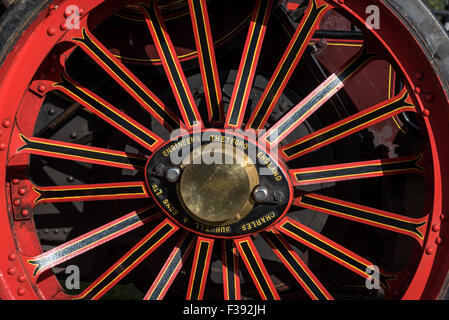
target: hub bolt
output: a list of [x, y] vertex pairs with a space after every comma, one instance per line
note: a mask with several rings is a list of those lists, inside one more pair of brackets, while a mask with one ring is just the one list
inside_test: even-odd
[[179, 181], [181, 176], [181, 169], [179, 168], [171, 168], [166, 171], [165, 176], [168, 181], [172, 183], [175, 183]]
[[269, 197], [269, 193], [267, 188], [263, 186], [258, 186], [253, 190], [252, 195], [255, 202], [260, 203], [265, 202]]

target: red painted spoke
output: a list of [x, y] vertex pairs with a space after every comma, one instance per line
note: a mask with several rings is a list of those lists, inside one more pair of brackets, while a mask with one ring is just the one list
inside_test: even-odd
[[395, 232], [415, 238], [421, 245], [425, 235], [427, 217], [419, 219], [415, 219], [384, 211], [341, 200], [317, 194], [306, 194], [295, 199], [294, 204], [301, 207], [321, 212], [338, 217], [350, 220]]
[[[320, 234], [296, 221], [289, 218], [284, 218], [277, 226], [278, 230], [297, 241], [323, 255], [358, 275], [367, 279], [371, 277], [370, 272], [371, 268], [374, 264], [353, 252], [349, 250]], [[389, 276], [382, 272], [380, 275], [380, 282], [385, 288], [389, 288], [387, 282], [390, 276]]]
[[162, 215], [157, 207], [152, 206], [128, 214], [111, 222], [93, 230], [72, 240], [39, 255], [28, 259], [27, 261], [32, 270], [34, 277], [37, 278], [40, 274], [49, 269], [66, 261], [93, 249], [105, 243], [161, 217]]
[[211, 32], [209, 18], [207, 10], [206, 0], [189, 0], [190, 15], [191, 17], [197, 51], [202, 78], [209, 120], [213, 124], [219, 124], [223, 123], [224, 113], [223, 109], [221, 88], [215, 55], [214, 45]]
[[324, 128], [318, 131], [308, 135], [280, 148], [281, 156], [287, 161], [289, 161], [311, 152], [366, 128], [382, 121], [402, 112], [417, 112], [407, 91], [404, 89], [400, 94], [390, 99], [371, 107], [356, 114]]
[[161, 245], [171, 236], [176, 232], [179, 228], [167, 219], [162, 222], [149, 233], [95, 281], [79, 295], [75, 299], [88, 299], [95, 300], [99, 299], [124, 277], [129, 273]]
[[265, 34], [266, 28], [274, 0], [257, 0], [250, 24], [242, 56], [229, 107], [227, 114], [225, 127], [230, 128], [241, 128], [250, 93], [252, 87]]
[[72, 80], [65, 74], [62, 75], [62, 81], [54, 84], [53, 86], [57, 89], [63, 92], [99, 117], [136, 142], [152, 152], [165, 141], [164, 140], [131, 118], [121, 111], [111, 105], [106, 101], [84, 87]]
[[348, 163], [296, 169], [290, 170], [289, 172], [295, 186], [309, 185], [316, 184], [360, 179], [410, 173], [423, 173], [423, 168], [419, 165], [419, 161], [423, 158], [421, 154], [414, 156], [397, 158]]
[[223, 275], [224, 297], [225, 300], [240, 300], [241, 298], [240, 283], [238, 259], [238, 254], [237, 249], [234, 245], [232, 241], [228, 240], [222, 240], [222, 256], [223, 264], [222, 269]]
[[148, 6], [140, 5], [145, 15], [145, 19], [152, 36], [154, 42], [170, 84], [187, 129], [191, 129], [201, 124], [201, 118], [192, 94], [172, 42], [166, 30], [166, 28], [157, 5], [157, 1], [151, 1], [149, 8]]
[[311, 0], [308, 8], [301, 22], [297, 28], [284, 54], [268, 84], [249, 121], [246, 126], [246, 129], [259, 129], [263, 128], [266, 122], [295, 69], [314, 33], [317, 29], [321, 20], [324, 15], [331, 7], [327, 4], [318, 7], [317, 0]]
[[21, 134], [21, 138], [24, 144], [17, 149], [17, 152], [35, 154], [45, 156], [52, 157], [97, 164], [113, 167], [135, 170], [140, 170], [144, 168], [146, 163], [146, 158], [139, 155], [122, 152], [106, 149], [68, 143], [53, 140], [31, 137], [26, 137]]
[[293, 276], [310, 297], [314, 300], [333, 300], [332, 296], [329, 293], [298, 255], [280, 233], [272, 231], [262, 234], [264, 238], [269, 244], [275, 253]]
[[264, 139], [271, 148], [280, 142], [294, 130], [319, 108], [323, 105], [344, 87], [345, 82], [363, 68], [375, 55], [373, 54], [369, 54], [365, 46], [360, 52], [343, 67], [342, 67], [340, 72], [332, 75], [310, 94], [305, 98], [275, 124], [268, 131], [261, 139]]
[[260, 295], [263, 300], [280, 300], [279, 295], [271, 279], [253, 242], [248, 236], [244, 238], [236, 239], [235, 242], [237, 248], [240, 256], [242, 259]]
[[34, 198], [34, 205], [45, 203], [68, 202], [77, 201], [98, 201], [111, 200], [128, 199], [149, 198], [144, 182], [124, 182], [122, 183], [115, 183], [93, 184], [80, 185], [62, 186], [43, 187], [33, 186], [32, 190]]
[[169, 130], [179, 128], [181, 125], [180, 121], [174, 113], [152, 92], [127, 68], [97, 39], [87, 30], [83, 28], [82, 33], [82, 37], [76, 37], [71, 39], [84, 51], [106, 72], [119, 84], [146, 110], [159, 122]]
[[197, 240], [192, 267], [188, 287], [186, 298], [188, 300], [202, 300], [204, 295], [204, 291], [208, 275], [208, 274], [214, 241], [214, 239], [205, 238], [203, 237], [198, 237]]
[[159, 300], [163, 299], [185, 262], [191, 251], [193, 247], [194, 239], [193, 233], [188, 232], [184, 232], [181, 238], [173, 250], [150, 288], [146, 294], [143, 300]]

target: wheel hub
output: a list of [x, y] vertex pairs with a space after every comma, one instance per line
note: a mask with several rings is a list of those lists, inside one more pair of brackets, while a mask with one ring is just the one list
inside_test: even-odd
[[[283, 167], [278, 164], [272, 156], [254, 142], [245, 137], [216, 130], [213, 135], [202, 133], [192, 133], [175, 138], [159, 148], [149, 159], [146, 170], [146, 179], [152, 195], [163, 211], [184, 227], [198, 233], [221, 237], [234, 237], [253, 233], [269, 227], [282, 216], [290, 206], [292, 197], [290, 178]], [[265, 190], [266, 196], [263, 201], [256, 200], [261, 190]]]

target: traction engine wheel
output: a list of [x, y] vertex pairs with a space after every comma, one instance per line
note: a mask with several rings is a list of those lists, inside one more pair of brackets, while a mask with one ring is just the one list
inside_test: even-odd
[[[449, 135], [448, 98], [449, 61], [444, 58], [449, 49], [447, 36], [421, 1], [380, 0], [372, 2], [380, 16], [380, 28], [367, 28], [366, 2], [357, 0], [300, 0], [289, 13], [283, 1], [189, 0], [140, 1], [128, 0], [18, 0], [0, 20], [0, 179], [5, 183], [0, 198], [0, 299], [164, 299], [426, 299], [445, 298], [449, 262], [446, 215], [449, 153], [445, 141]], [[388, 80], [378, 75], [382, 68], [389, 70]], [[72, 275], [79, 275], [80, 286]]]

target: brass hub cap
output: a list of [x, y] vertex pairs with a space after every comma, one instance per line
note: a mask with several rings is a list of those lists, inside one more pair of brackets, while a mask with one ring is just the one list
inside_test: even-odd
[[[180, 198], [187, 212], [193, 217], [203, 222], [222, 225], [231, 223], [241, 219], [249, 213], [254, 204], [251, 193], [259, 182], [257, 170], [254, 164], [250, 163], [249, 158], [235, 147], [230, 148], [218, 143], [212, 143], [194, 150], [185, 160], [181, 166], [183, 170], [179, 188]], [[218, 163], [204, 163], [209, 154], [213, 154]]]
[[[293, 188], [287, 171], [268, 152], [246, 137], [216, 129], [214, 134], [202, 135], [203, 132], [184, 134], [162, 145], [149, 159], [145, 171], [148, 188], [155, 201], [168, 216], [182, 227], [202, 235], [223, 238], [234, 238], [256, 233], [271, 226], [287, 212], [293, 200]], [[264, 201], [256, 203], [253, 199], [253, 190], [260, 187], [267, 191], [267, 196]]]

